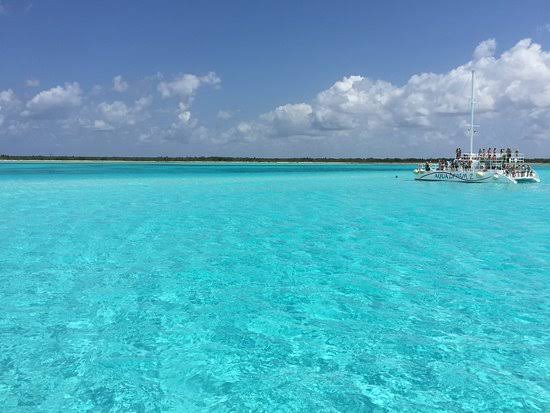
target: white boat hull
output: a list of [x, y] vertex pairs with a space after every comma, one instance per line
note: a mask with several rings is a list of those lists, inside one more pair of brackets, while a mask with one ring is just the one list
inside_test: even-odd
[[451, 182], [474, 183], [492, 182], [495, 181], [506, 180], [506, 176], [500, 175], [496, 179], [492, 173], [479, 174], [476, 172], [462, 172], [440, 171], [429, 171], [427, 172], [420, 172], [415, 176], [415, 180], [420, 181], [440, 181]]
[[447, 171], [421, 171], [415, 170], [415, 180], [420, 181], [438, 181], [451, 182], [474, 183], [478, 183], [497, 182], [517, 184], [518, 183], [539, 183], [540, 181], [537, 174], [535, 173], [529, 176], [511, 176], [506, 174], [501, 171], [492, 172], [470, 171], [461, 172]]

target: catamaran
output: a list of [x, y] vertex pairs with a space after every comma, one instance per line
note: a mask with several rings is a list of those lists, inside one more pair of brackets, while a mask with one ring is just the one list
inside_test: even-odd
[[470, 137], [470, 152], [462, 154], [460, 149], [457, 149], [455, 158], [451, 160], [441, 160], [436, 164], [426, 162], [420, 165], [414, 170], [415, 180], [420, 181], [443, 181], [473, 183], [492, 182], [524, 183], [531, 182], [540, 182], [540, 178], [534, 169], [525, 160], [524, 155], [517, 150], [513, 151], [509, 148], [497, 150], [496, 148], [479, 150], [477, 154], [473, 152], [474, 122], [475, 99], [474, 92], [475, 71], [472, 71], [471, 84], [470, 117], [469, 133]]

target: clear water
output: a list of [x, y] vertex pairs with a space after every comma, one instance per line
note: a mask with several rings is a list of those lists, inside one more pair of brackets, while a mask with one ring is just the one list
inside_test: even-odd
[[311, 165], [19, 164], [0, 164], [0, 405], [3, 411], [401, 411], [550, 411], [550, 167], [537, 167], [544, 182], [538, 185], [479, 185], [413, 182], [409, 166]]

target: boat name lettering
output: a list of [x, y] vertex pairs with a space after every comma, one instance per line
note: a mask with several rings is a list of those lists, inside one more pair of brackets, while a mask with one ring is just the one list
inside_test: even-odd
[[472, 173], [459, 172], [451, 174], [447, 173], [437, 173], [435, 174], [435, 178], [445, 180], [456, 178], [468, 180], [469, 179], [473, 179], [474, 177]]

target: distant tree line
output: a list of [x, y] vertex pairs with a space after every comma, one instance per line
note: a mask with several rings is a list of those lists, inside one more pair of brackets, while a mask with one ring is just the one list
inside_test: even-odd
[[[12, 155], [0, 154], [0, 160], [17, 160], [40, 161], [125, 161], [158, 162], [295, 162], [309, 163], [319, 162], [328, 163], [332, 162], [358, 163], [413, 163], [429, 161], [436, 159], [448, 159], [446, 158], [376, 158], [372, 157], [366, 158], [354, 158], [302, 157], [279, 158], [259, 157], [236, 157], [208, 156], [168, 157], [164, 156], [154, 157], [105, 156], [82, 156], [30, 155]], [[526, 161], [537, 163], [550, 163], [550, 158], [531, 158]]]

